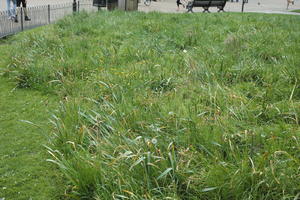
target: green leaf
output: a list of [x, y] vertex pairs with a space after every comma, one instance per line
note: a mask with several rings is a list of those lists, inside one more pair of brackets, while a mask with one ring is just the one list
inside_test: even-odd
[[162, 174], [157, 177], [157, 181], [158, 180], [166, 176], [172, 169], [173, 168], [167, 168]]
[[144, 156], [142, 157], [135, 162], [130, 168], [129, 170], [133, 170], [131, 169], [140, 163], [144, 160], [145, 160], [145, 157]]
[[205, 188], [201, 191], [203, 192], [207, 192], [217, 189], [219, 187], [211, 187], [209, 188]]

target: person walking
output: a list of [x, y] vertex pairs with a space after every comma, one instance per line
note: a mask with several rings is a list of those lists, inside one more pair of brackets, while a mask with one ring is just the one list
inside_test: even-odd
[[182, 5], [184, 9], [185, 7], [185, 5], [180, 1], [182, 0], [176, 0], [177, 7], [177, 11], [179, 11], [179, 6]]
[[16, 18], [16, 0], [7, 0], [7, 6], [8, 18], [12, 20], [15, 20]]
[[[27, 0], [16, 0], [17, 2], [17, 7], [21, 7], [21, 3], [22, 5], [22, 7], [24, 11], [24, 14], [25, 18], [24, 16], [25, 21], [29, 21], [32, 20], [28, 17], [27, 4]], [[15, 20], [15, 22], [18, 22], [18, 18], [17, 16], [19, 15], [16, 15]], [[18, 11], [17, 12], [18, 14]]]

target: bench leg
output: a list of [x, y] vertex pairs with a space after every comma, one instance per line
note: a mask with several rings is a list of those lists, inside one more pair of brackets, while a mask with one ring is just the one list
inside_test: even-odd
[[222, 12], [220, 11], [225, 12], [223, 7], [221, 8], [217, 8], [219, 9], [218, 12]]
[[224, 8], [225, 7], [221, 6], [216, 7], [219, 9], [218, 12], [222, 12], [220, 11], [225, 12], [224, 9]]
[[203, 13], [208, 12], [206, 13], [210, 13], [209, 8], [210, 7], [203, 7], [204, 10]]

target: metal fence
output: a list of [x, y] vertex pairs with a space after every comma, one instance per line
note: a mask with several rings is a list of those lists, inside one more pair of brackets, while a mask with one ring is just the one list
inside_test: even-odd
[[18, 8], [16, 10], [18, 22], [16, 22], [9, 18], [8, 11], [0, 11], [0, 38], [20, 32], [24, 30], [30, 29], [41, 26], [56, 22], [60, 19], [75, 12], [79, 12], [84, 10], [88, 12], [97, 11], [99, 8], [92, 6], [92, 0], [81, 0], [76, 2], [76, 4], [72, 3], [66, 3], [54, 5], [49, 5], [30, 7], [27, 8], [27, 13], [31, 20], [29, 21], [25, 21], [25, 15], [24, 8]]

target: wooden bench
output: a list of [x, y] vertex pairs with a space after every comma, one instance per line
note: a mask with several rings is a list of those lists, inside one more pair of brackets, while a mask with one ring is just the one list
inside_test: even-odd
[[210, 12], [209, 9], [211, 7], [216, 7], [220, 10], [217, 11], [219, 12], [223, 11], [224, 13], [224, 8], [226, 4], [227, 0], [193, 0], [188, 3], [186, 7], [187, 8], [187, 12], [193, 12], [193, 8], [196, 7], [201, 7], [205, 10], [202, 12]]

